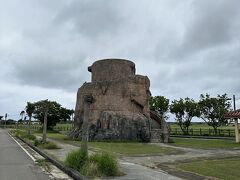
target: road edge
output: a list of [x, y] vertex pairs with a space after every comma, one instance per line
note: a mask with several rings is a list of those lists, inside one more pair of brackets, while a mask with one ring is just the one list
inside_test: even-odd
[[40, 149], [35, 146], [34, 146], [28, 142], [23, 139], [19, 137], [16, 137], [20, 140], [26, 144], [35, 151], [45, 158], [54, 165], [71, 177], [76, 180], [87, 180], [87, 178], [75, 170], [72, 169], [64, 166], [62, 163], [48, 155], [48, 154], [44, 152]]

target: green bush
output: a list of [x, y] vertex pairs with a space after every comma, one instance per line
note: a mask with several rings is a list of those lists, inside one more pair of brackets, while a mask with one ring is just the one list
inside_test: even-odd
[[32, 141], [36, 140], [36, 136], [30, 134], [30, 135], [26, 133], [27, 134], [23, 134], [22, 133], [21, 138], [26, 139], [32, 140]]
[[52, 142], [48, 142], [44, 143], [40, 142], [41, 143], [37, 145], [40, 147], [46, 149], [59, 149], [59, 148], [56, 143]]
[[90, 162], [94, 162], [97, 163], [99, 169], [101, 173], [107, 176], [113, 176], [118, 174], [118, 165], [116, 157], [108, 153], [101, 153], [103, 154], [98, 154], [92, 155], [89, 159]]
[[41, 142], [37, 139], [35, 139], [34, 142], [34, 146], [38, 146]]
[[25, 131], [18, 130], [14, 130], [13, 132], [16, 137], [21, 137], [27, 134]]
[[87, 154], [84, 151], [80, 150], [76, 150], [71, 152], [67, 155], [65, 162], [65, 165], [69, 167], [79, 171], [82, 174], [86, 176], [94, 177], [107, 176], [112, 176], [119, 175], [118, 165], [116, 157], [108, 153], [95, 154], [91, 156], [88, 158]]
[[85, 165], [88, 160], [88, 156], [87, 156], [86, 152], [85, 152], [80, 149], [81, 150], [76, 150], [69, 153], [66, 158], [65, 163], [65, 165], [76, 170], [81, 171], [82, 167]]
[[169, 138], [169, 142], [167, 143], [175, 143], [174, 140], [175, 139]]
[[101, 177], [102, 175], [102, 174], [99, 168], [97, 163], [93, 162], [91, 162], [87, 161], [89, 162], [85, 163], [80, 172], [82, 173], [80, 174], [82, 174], [89, 177]]

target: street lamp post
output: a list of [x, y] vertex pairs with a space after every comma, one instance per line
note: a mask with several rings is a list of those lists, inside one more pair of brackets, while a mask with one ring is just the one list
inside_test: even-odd
[[6, 127], [7, 116], [8, 116], [6, 112], [5, 117], [5, 129]]

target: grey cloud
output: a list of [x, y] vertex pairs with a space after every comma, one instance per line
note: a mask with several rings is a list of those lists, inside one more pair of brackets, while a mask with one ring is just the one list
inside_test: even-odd
[[228, 44], [240, 37], [238, 33], [236, 33], [240, 27], [239, 20], [240, 11], [239, 10], [240, 5], [240, 1], [229, 1], [223, 0], [217, 1], [208, 1], [204, 0], [202, 1], [193, 1], [191, 8], [190, 15], [190, 20], [185, 22], [185, 30], [183, 36], [182, 41], [179, 45], [179, 47], [175, 53], [175, 56], [178, 57], [187, 56], [197, 52], [211, 48]]
[[[8, 94], [8, 89], [0, 92], [5, 101], [0, 106], [0, 110], [6, 103], [10, 109], [14, 100], [16, 101], [14, 109], [18, 108], [28, 100], [25, 96], [31, 94], [33, 99], [41, 94], [40, 98], [51, 97], [66, 104], [74, 104], [77, 88], [84, 82], [90, 80], [90, 74], [86, 69], [95, 60], [105, 58], [124, 58], [133, 60], [136, 64], [138, 74], [147, 75], [151, 81], [151, 90], [154, 95], [164, 95], [171, 99], [189, 96], [197, 99], [200, 93], [221, 94], [221, 93], [236, 94], [240, 92], [239, 80], [240, 64], [240, 34], [238, 30], [240, 26], [239, 20], [240, 12], [238, 11], [239, 1], [207, 0], [166, 1], [122, 0], [113, 1], [89, 0], [80, 1], [76, 0], [67, 1], [56, 0], [50, 1], [44, 0], [37, 3], [27, 0], [23, 3], [16, 0], [12, 0], [7, 6], [1, 6], [0, 10], [6, 14], [0, 24], [2, 28], [0, 32], [0, 61], [4, 62], [0, 74], [0, 82], [10, 89], [15, 88]], [[18, 96], [23, 97], [18, 100]]]
[[50, 88], [58, 88], [66, 90], [75, 92], [77, 88], [81, 85], [81, 83], [87, 80], [88, 75], [86, 67], [87, 66], [83, 58], [79, 58], [78, 60], [67, 60], [55, 59], [44, 57], [35, 57], [23, 62], [17, 62], [14, 66], [14, 74], [17, 78], [21, 84], [26, 85], [36, 86]]
[[119, 11], [119, 2], [113, 1], [100, 1], [100, 2], [96, 0], [92, 1], [84, 0], [82, 1], [74, 1], [64, 8], [55, 18], [55, 22], [56, 24], [63, 23], [69, 23], [73, 25], [73, 29], [74, 29], [79, 33], [85, 36], [90, 37], [96, 37], [100, 35], [106, 34], [108, 35], [117, 32], [121, 23], [122, 23], [121, 14]]
[[191, 57], [191, 60], [175, 63], [172, 62], [168, 65], [166, 65], [159, 69], [160, 72], [152, 79], [154, 89], [159, 89], [159, 93], [166, 93], [170, 95], [170, 97], [176, 98], [184, 96], [191, 96], [198, 99], [199, 94], [203, 93], [218, 94], [222, 94], [226, 93], [230, 95], [239, 93], [240, 89], [239, 83], [240, 81], [240, 54], [238, 50], [239, 46], [236, 47], [226, 48], [212, 50], [209, 52], [202, 53], [201, 56], [197, 55]]

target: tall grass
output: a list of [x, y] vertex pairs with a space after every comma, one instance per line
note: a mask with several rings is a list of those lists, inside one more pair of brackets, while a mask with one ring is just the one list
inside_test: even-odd
[[69, 155], [68, 153], [65, 161], [65, 165], [76, 170], [80, 171], [84, 165], [88, 160], [87, 154], [83, 151], [80, 148], [79, 150], [75, 150], [69, 153]]
[[116, 157], [111, 154], [107, 153], [104, 153], [100, 154], [96, 154], [92, 155], [89, 159], [90, 162], [95, 163], [97, 164], [100, 171], [101, 172], [105, 175], [108, 176], [113, 176], [117, 174], [118, 172], [118, 165]]
[[108, 153], [95, 154], [88, 157], [86, 153], [80, 149], [70, 152], [67, 156], [65, 161], [65, 165], [76, 170], [77, 170], [83, 175], [91, 177], [111, 176], [115, 176], [120, 174], [119, 172], [118, 165], [116, 157]]

